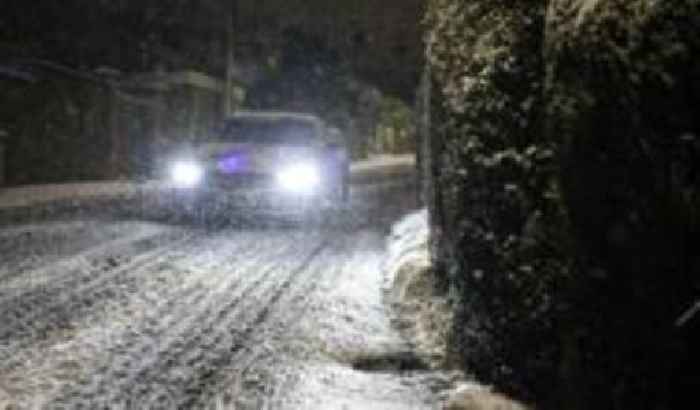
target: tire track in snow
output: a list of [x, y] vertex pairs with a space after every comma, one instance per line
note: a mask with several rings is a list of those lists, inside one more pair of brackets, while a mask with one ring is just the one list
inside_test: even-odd
[[[197, 293], [197, 297], [206, 297], [209, 289], [198, 284], [208, 280], [207, 271], [217, 268], [213, 256], [220, 254], [211, 250], [222, 248], [220, 238], [213, 238], [203, 238], [192, 245], [173, 254], [171, 259], [140, 272], [137, 291], [117, 290], [115, 297], [106, 302], [105, 314], [88, 311], [77, 326], [78, 333], [72, 338], [55, 346], [55, 342], [38, 343], [28, 343], [3, 350], [16, 366], [7, 366], [0, 373], [5, 376], [12, 374], [19, 379], [31, 377], [30, 385], [36, 377], [27, 376], [27, 370], [37, 375], [44, 385], [55, 385], [53, 389], [44, 388], [39, 392], [26, 392], [25, 397], [33, 403], [45, 402], [72, 383], [81, 385], [72, 389], [84, 391], [91, 387], [93, 377], [100, 374], [100, 366], [107, 368], [110, 361], [119, 360], [122, 352], [139, 340], [140, 332], [145, 328], [150, 335], [157, 337], [148, 331], [148, 327], [162, 324], [167, 317], [163, 315], [190, 299], [192, 294]], [[250, 246], [246, 241], [238, 241], [233, 248], [229, 243], [225, 253], [246, 257], [251, 256], [240, 251]], [[88, 378], [84, 381], [74, 375], [67, 378], [60, 376], [64, 367], [77, 368]], [[50, 351], [50, 358], [40, 356], [46, 351]], [[141, 359], [148, 356], [146, 348], [141, 355]], [[148, 347], [147, 342], [138, 348]], [[44, 406], [32, 404], [32, 408]]]
[[[253, 329], [264, 321], [271, 304], [275, 303], [294, 281], [303, 280], [301, 274], [325, 246], [325, 240], [309, 249], [308, 239], [301, 250], [291, 246], [274, 259], [255, 280], [247, 285], [238, 296], [229, 300], [222, 294], [220, 300], [213, 301], [205, 311], [201, 312], [195, 322], [197, 327], [186, 333], [192, 334], [185, 341], [170, 352], [168, 360], [159, 362], [142, 375], [142, 381], [157, 379], [159, 383], [155, 391], [141, 385], [139, 390], [127, 390], [121, 400], [130, 400], [134, 403], [147, 403], [148, 408], [189, 408], [188, 402], [196, 401], [202, 390], [202, 383], [210, 382], [218, 374], [217, 370], [226, 364], [233, 353], [241, 348], [242, 344]], [[305, 255], [300, 264], [295, 262], [296, 269], [290, 269], [286, 262], [292, 257], [297, 261], [301, 255]], [[191, 373], [183, 377], [181, 369], [188, 369]], [[238, 270], [239, 276], [247, 274], [247, 270]]]
[[[0, 265], [0, 283], [19, 277], [25, 277], [25, 273], [49, 267], [57, 263], [62, 263], [97, 246], [144, 232], [158, 230], [163, 231], [165, 227], [159, 227], [152, 225], [136, 224], [128, 222], [112, 223], [101, 221], [88, 220], [72, 222], [57, 222], [48, 224], [44, 229], [34, 225], [6, 230], [0, 230], [0, 254], [2, 258]], [[3, 284], [5, 288], [9, 287]]]
[[[108, 347], [110, 351], [119, 350], [119, 355], [113, 358], [105, 357], [109, 362], [96, 374], [89, 374], [93, 380], [98, 378], [99, 382], [72, 386], [60, 395], [59, 402], [72, 404], [99, 403], [113, 407], [120, 396], [125, 401], [142, 404], [143, 400], [134, 398], [161, 394], [164, 383], [159, 383], [165, 373], [174, 366], [182, 367], [182, 356], [192, 349], [198, 349], [206, 335], [201, 329], [205, 325], [222, 317], [217, 313], [223, 300], [243, 300], [250, 291], [262, 283], [281, 257], [291, 253], [289, 246], [299, 241], [284, 240], [280, 251], [264, 254], [265, 247], [270, 246], [276, 249], [275, 242], [253, 246], [244, 238], [234, 241], [234, 250], [227, 251], [228, 257], [213, 266], [208, 266], [206, 271], [217, 274], [215, 278], [209, 278], [209, 282], [221, 282], [223, 289], [213, 295], [210, 289], [199, 289], [183, 298], [174, 294], [160, 307], [156, 309], [140, 330], [134, 330], [115, 346]], [[259, 259], [262, 254], [272, 261], [256, 276], [260, 263]], [[232, 264], [237, 267], [230, 271]], [[243, 245], [243, 253], [239, 248]]]
[[[77, 398], [81, 402], [94, 403], [99, 395], [99, 401], [109, 402], [112, 397], [135, 379], [143, 367], [161, 359], [173, 343], [178, 344], [177, 336], [197, 326], [188, 315], [203, 304], [207, 305], [211, 289], [197, 286], [188, 286], [179, 294], [168, 295], [168, 299], [161, 299], [161, 303], [141, 318], [137, 328], [130, 331], [114, 344], [105, 347], [111, 352], [117, 352], [116, 358], [112, 355], [105, 355], [102, 360], [102, 368], [87, 376], [96, 383], [83, 383], [79, 386], [70, 386], [57, 401], [64, 402]], [[228, 257], [235, 253], [235, 258], [246, 258], [255, 254], [259, 249], [255, 247], [239, 254], [240, 246], [226, 253]], [[207, 268], [217, 270], [225, 263], [220, 262]], [[240, 245], [247, 245], [242, 240]], [[190, 326], [183, 326], [184, 322]]]
[[[195, 238], [195, 234], [184, 234], [180, 233], [166, 244], [158, 243], [155, 248], [139, 253], [129, 261], [117, 266], [101, 266], [87, 271], [75, 272], [77, 277], [52, 290], [43, 299], [41, 294], [4, 307], [0, 314], [0, 323], [4, 324], [0, 330], [0, 343], [8, 344], [13, 347], [34, 342], [35, 336], [46, 337], [52, 332], [69, 326], [73, 318], [81, 317], [101, 303], [115, 296], [120, 285], [126, 286], [137, 277], [140, 271], [164, 261], [179, 248], [185, 246]], [[4, 369], [9, 360], [0, 360], [0, 370]], [[12, 350], [8, 348], [0, 351], [0, 355], [5, 351]]]
[[[313, 283], [311, 275], [300, 275], [304, 273], [313, 273], [310, 266], [328, 244], [324, 242], [320, 245], [303, 261], [301, 265], [290, 274], [281, 285], [277, 288], [266, 298], [267, 302], [263, 306], [253, 317], [250, 321], [245, 322], [243, 329], [232, 334], [229, 339], [225, 328], [239, 322], [238, 317], [229, 316], [228, 325], [221, 316], [220, 320], [220, 330], [214, 340], [204, 349], [213, 349], [218, 345], [230, 346], [227, 352], [216, 352], [205, 358], [201, 364], [201, 370], [195, 378], [189, 379], [187, 384], [183, 386], [185, 393], [176, 407], [181, 408], [196, 408], [204, 405], [211, 396], [211, 393], [221, 386], [219, 382], [226, 368], [232, 364], [240, 356], [236, 355], [250, 344], [254, 332], [265, 325], [265, 321], [270, 318], [270, 314], [279, 302], [283, 295], [291, 293], [292, 285], [299, 282], [308, 283]], [[292, 306], [286, 306], [287, 310]], [[241, 311], [246, 312], [247, 308]]]
[[128, 257], [145, 244], [160, 240], [167, 240], [168, 236], [173, 234], [173, 230], [169, 230], [162, 227], [158, 229], [150, 227], [141, 231], [135, 232], [127, 236], [96, 244], [78, 253], [53, 260], [43, 261], [42, 266], [7, 277], [0, 281], [2, 288], [0, 292], [0, 310], [2, 310], [9, 301], [29, 298], [33, 290], [42, 287], [42, 298], [46, 298], [48, 290], [46, 287], [57, 288], [61, 285], [71, 287], [80, 280], [81, 272], [87, 272], [97, 269], [99, 264], [116, 264], [121, 257]]
[[[202, 291], [201, 287], [184, 285], [192, 274], [183, 262], [202, 268], [212, 267], [211, 253], [212, 241], [204, 240], [196, 243], [187, 253], [177, 254], [169, 262], [156, 266], [154, 270], [145, 271], [139, 278], [138, 292], [121, 291], [116, 297], [108, 301], [103, 313], [89, 312], [77, 326], [79, 332], [65, 342], [31, 346], [19, 353], [32, 365], [14, 372], [15, 377], [33, 380], [39, 379], [42, 384], [52, 386], [41, 391], [25, 392], [25, 397], [33, 398], [24, 401], [34, 401], [32, 408], [45, 408], [48, 400], [57, 395], [69, 385], [78, 383], [83, 390], [95, 382], [93, 375], [98, 375], [101, 366], [105, 366], [112, 360], [119, 359], [120, 349], [125, 348], [124, 340], [138, 340], [140, 328], [133, 326], [148, 323], [158, 323], [165, 318], [152, 312], [161, 313], [169, 307], [162, 306], [167, 302], [170, 308], [181, 299], [186, 299], [193, 291]], [[49, 351], [51, 357], [38, 360], [31, 356], [42, 352]], [[77, 369], [79, 374], [65, 375], [65, 368]], [[50, 407], [56, 407], [53, 401]]]
[[304, 314], [311, 297], [319, 286], [319, 278], [324, 275], [333, 276], [342, 269], [338, 263], [328, 263], [323, 254], [336, 257], [338, 253], [328, 241], [324, 246], [316, 251], [309, 259], [292, 273], [282, 285], [274, 291], [269, 300], [242, 331], [238, 332], [230, 350], [227, 355], [220, 356], [216, 367], [212, 367], [198, 378], [192, 380], [186, 389], [189, 393], [178, 403], [177, 408], [214, 408], [210, 406], [225, 401], [220, 397], [257, 362], [270, 353], [262, 347], [272, 334], [280, 336]]

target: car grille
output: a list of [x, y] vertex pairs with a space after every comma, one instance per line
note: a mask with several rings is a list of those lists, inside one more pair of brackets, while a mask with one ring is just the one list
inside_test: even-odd
[[241, 174], [234, 174], [230, 175], [222, 173], [217, 173], [210, 178], [210, 183], [220, 188], [234, 189], [253, 188], [260, 188], [272, 186], [274, 179], [272, 175], [266, 174], [255, 174], [251, 173]]

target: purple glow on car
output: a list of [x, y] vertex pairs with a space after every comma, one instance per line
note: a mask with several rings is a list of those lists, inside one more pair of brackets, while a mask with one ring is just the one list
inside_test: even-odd
[[239, 151], [234, 151], [236, 152], [231, 152], [224, 155], [218, 159], [217, 166], [219, 171], [225, 174], [234, 174], [243, 172], [249, 169], [249, 160], [248, 156], [244, 153]]

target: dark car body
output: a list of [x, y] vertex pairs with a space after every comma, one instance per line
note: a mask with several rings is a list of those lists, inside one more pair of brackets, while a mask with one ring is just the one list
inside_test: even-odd
[[349, 198], [349, 158], [341, 137], [316, 116], [305, 114], [284, 112], [245, 111], [236, 113], [225, 121], [219, 132], [209, 137], [180, 146], [171, 153], [162, 168], [170, 181], [174, 201], [188, 203], [192, 206], [243, 207], [286, 209], [311, 208], [342, 203]]

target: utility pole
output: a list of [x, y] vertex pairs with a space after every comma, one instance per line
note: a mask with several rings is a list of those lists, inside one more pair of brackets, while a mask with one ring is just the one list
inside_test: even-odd
[[223, 112], [224, 117], [228, 116], [232, 113], [234, 108], [233, 103], [234, 96], [233, 94], [235, 77], [234, 58], [235, 33], [234, 33], [236, 18], [236, 0], [226, 0], [226, 40], [225, 44], [226, 50], [226, 68], [224, 97]]

